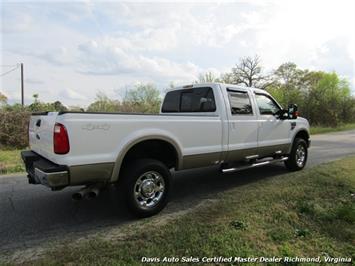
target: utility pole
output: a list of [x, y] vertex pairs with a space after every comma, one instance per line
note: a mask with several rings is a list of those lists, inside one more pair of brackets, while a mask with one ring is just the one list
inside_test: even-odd
[[21, 63], [21, 99], [22, 107], [24, 107], [24, 82], [23, 63]]

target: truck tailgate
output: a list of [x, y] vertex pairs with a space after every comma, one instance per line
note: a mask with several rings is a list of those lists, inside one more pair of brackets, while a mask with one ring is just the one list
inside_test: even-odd
[[53, 157], [54, 154], [53, 149], [53, 132], [56, 119], [58, 113], [54, 112], [50, 112], [42, 115], [36, 114], [32, 115], [30, 119], [29, 128], [29, 140], [30, 148], [37, 153], [42, 156], [49, 159]]

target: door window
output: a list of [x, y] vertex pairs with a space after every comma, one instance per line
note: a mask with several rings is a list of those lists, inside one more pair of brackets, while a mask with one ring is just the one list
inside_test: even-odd
[[277, 113], [280, 109], [280, 108], [276, 102], [269, 96], [264, 94], [255, 94], [258, 107], [261, 115], [273, 115]]
[[247, 92], [237, 91], [229, 91], [228, 94], [229, 94], [229, 98], [231, 109], [232, 116], [233, 115], [248, 115], [253, 114], [252, 109], [250, 98]]

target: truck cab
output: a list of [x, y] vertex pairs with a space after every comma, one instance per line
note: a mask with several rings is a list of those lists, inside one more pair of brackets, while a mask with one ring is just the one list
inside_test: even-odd
[[211, 117], [218, 116], [221, 121], [222, 142], [211, 143], [211, 149], [213, 144], [216, 146], [221, 145], [221, 149], [222, 153], [215, 157], [221, 158], [217, 162], [234, 162], [248, 158], [259, 159], [268, 156], [278, 154], [289, 154], [293, 141], [297, 133], [302, 134], [308, 146], [310, 144], [309, 133], [309, 124], [307, 120], [298, 116], [296, 108], [293, 104], [289, 110], [284, 110], [278, 102], [265, 90], [234, 85], [211, 83], [213, 84], [199, 84], [189, 85], [175, 89], [167, 93], [161, 109], [161, 114], [188, 115], [203, 115]]

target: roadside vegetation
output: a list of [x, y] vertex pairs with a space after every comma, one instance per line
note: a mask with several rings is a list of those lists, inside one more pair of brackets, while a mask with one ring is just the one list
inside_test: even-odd
[[[217, 82], [230, 83], [261, 88], [270, 92], [286, 109], [289, 103], [298, 103], [300, 115], [309, 120], [313, 129], [312, 133], [320, 133], [351, 128], [355, 121], [355, 98], [351, 95], [349, 82], [345, 79], [340, 78], [335, 72], [314, 71], [299, 68], [296, 64], [288, 61], [269, 73], [265, 72], [259, 56], [240, 58], [238, 63], [231, 70], [218, 76], [211, 72], [203, 73], [192, 83]], [[0, 150], [4, 148], [23, 148], [28, 146], [27, 131], [28, 120], [31, 112], [48, 111], [80, 111], [125, 112], [152, 113], [158, 113], [161, 102], [161, 91], [153, 84], [139, 84], [128, 89], [123, 96], [115, 98], [109, 97], [103, 92], [98, 93], [95, 100], [85, 109], [79, 106], [66, 106], [59, 101], [48, 103], [41, 101], [38, 94], [34, 94], [32, 103], [24, 107], [19, 104], [8, 104], [6, 96], [0, 92]], [[172, 82], [169, 87], [175, 87]]]
[[338, 126], [334, 128], [335, 127], [327, 127], [317, 126], [313, 126], [310, 128], [310, 132], [312, 135], [317, 134], [321, 134], [333, 132], [337, 132], [342, 131], [355, 129], [355, 123], [350, 123], [346, 124], [341, 124]]
[[110, 233], [106, 232], [94, 239], [72, 242], [51, 250], [41, 259], [33, 263], [42, 265], [57, 264], [72, 265], [89, 264], [94, 262], [98, 265], [123, 265], [140, 264], [142, 256], [163, 258], [164, 256], [187, 257], [239, 256], [244, 257], [253, 256], [283, 256], [318, 257], [349, 257], [355, 260], [355, 157], [352, 157], [299, 172], [285, 174], [245, 184], [214, 196], [215, 200], [209, 202], [175, 218], [164, 222], [164, 213], [157, 216], [139, 221], [119, 231], [119, 237], [107, 237]]
[[20, 150], [14, 149], [16, 150], [0, 150], [0, 175], [22, 172], [26, 171], [25, 170], [25, 169], [20, 156]]
[[[289, 103], [298, 103], [299, 111], [302, 116], [308, 119], [311, 125], [311, 133], [316, 134], [351, 129], [355, 128], [355, 98], [351, 95], [349, 82], [339, 77], [335, 72], [313, 71], [299, 68], [295, 63], [286, 62], [270, 73], [265, 73], [259, 56], [242, 58], [231, 70], [218, 76], [211, 72], [203, 73], [193, 83], [218, 82], [237, 84], [262, 88], [270, 92], [286, 109]], [[0, 158], [10, 158], [10, 162], [0, 161], [0, 174], [20, 170], [21, 166], [18, 162], [14, 163], [18, 157], [12, 158], [2, 150], [17, 149], [23, 149], [28, 146], [28, 125], [31, 112], [52, 111], [86, 111], [158, 113], [161, 102], [161, 93], [154, 84], [140, 84], [127, 90], [123, 97], [111, 98], [102, 92], [98, 93], [95, 100], [85, 109], [79, 106], [66, 106], [59, 101], [49, 103], [41, 101], [38, 94], [34, 94], [32, 103], [23, 107], [19, 104], [8, 104], [6, 96], [0, 92]], [[169, 87], [175, 87], [172, 82]], [[17, 150], [12, 153], [17, 155]]]
[[4, 149], [24, 148], [28, 146], [28, 129], [29, 119], [32, 112], [38, 112], [51, 111], [55, 112], [64, 111], [73, 111], [82, 112], [87, 111], [120, 112], [158, 113], [161, 101], [160, 96], [160, 92], [154, 85], [148, 84], [144, 85], [138, 85], [127, 91], [122, 101], [110, 98], [103, 93], [98, 93], [95, 101], [88, 106], [86, 110], [80, 107], [76, 106], [67, 107], [59, 101], [48, 103], [41, 101], [38, 94], [33, 94], [33, 102], [29, 105], [23, 107], [19, 104], [8, 105], [6, 96], [0, 93], [0, 152]]

